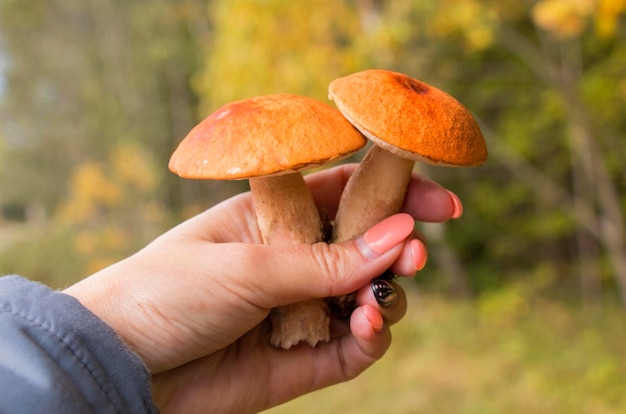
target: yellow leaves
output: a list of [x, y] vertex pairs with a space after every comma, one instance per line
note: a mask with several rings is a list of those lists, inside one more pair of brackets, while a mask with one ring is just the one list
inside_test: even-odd
[[130, 235], [121, 228], [117, 227], [105, 227], [96, 231], [92, 228], [85, 228], [77, 232], [74, 238], [74, 249], [82, 256], [88, 258], [85, 271], [86, 274], [91, 274], [103, 268], [116, 262], [123, 255], [118, 253], [130, 247]]
[[210, 14], [213, 20], [215, 35], [206, 49], [205, 67], [195, 80], [195, 85], [203, 99], [201, 115], [205, 115], [218, 106], [230, 101], [252, 96], [281, 92], [297, 93], [326, 100], [327, 86], [329, 81], [354, 69], [354, 56], [349, 52], [350, 46], [359, 30], [358, 14], [343, 1], [326, 0], [314, 2], [297, 2], [281, 0], [270, 0], [262, 2], [251, 0], [219, 0], [210, 3]]
[[462, 35], [466, 44], [470, 50], [480, 50], [486, 48], [493, 42], [496, 28], [498, 21], [498, 15], [487, 5], [483, 2], [474, 0], [462, 0], [460, 1], [448, 2], [447, 6], [439, 7], [433, 19], [432, 26], [435, 36], [446, 37], [456, 34]]
[[589, 15], [593, 12], [595, 4], [595, 0], [542, 0], [536, 4], [532, 11], [532, 16], [537, 25], [557, 37], [564, 38], [579, 36], [585, 29], [587, 25]]
[[626, 0], [599, 0], [599, 4], [596, 19], [596, 28], [597, 34], [601, 37], [611, 37], [615, 34], [617, 27], [619, 16], [626, 11]]
[[108, 162], [87, 161], [77, 167], [74, 172], [71, 179], [69, 197], [62, 205], [58, 214], [64, 220], [75, 223], [88, 220], [99, 214], [103, 209], [120, 208], [128, 199], [133, 199], [135, 195], [148, 193], [155, 189], [157, 183], [155, 174], [152, 170], [145, 153], [138, 147], [129, 146], [115, 149], [109, 157]]
[[594, 20], [596, 34], [601, 37], [610, 37], [614, 35], [618, 24], [619, 16], [626, 11], [626, 0], [542, 0], [535, 5], [531, 12], [534, 21], [540, 27], [558, 38], [570, 38], [582, 35]]
[[146, 151], [135, 145], [127, 145], [114, 148], [103, 162], [87, 161], [77, 166], [70, 180], [68, 195], [57, 211], [57, 217], [75, 231], [73, 243], [74, 248], [78, 254], [86, 259], [86, 272], [91, 273], [131, 253], [136, 247], [154, 236], [155, 228], [164, 218], [163, 207], [154, 200], [153, 194], [158, 184], [158, 177], [152, 165], [153, 161], [148, 155]]
[[122, 191], [116, 183], [108, 177], [101, 163], [91, 161], [87, 161], [76, 168], [71, 180], [71, 194], [70, 198], [62, 207], [60, 213], [61, 218], [71, 221], [82, 221], [87, 219], [93, 215], [98, 207], [112, 207], [119, 203], [121, 197]]
[[128, 245], [128, 235], [119, 228], [104, 228], [97, 233], [86, 230], [79, 231], [75, 237], [75, 247], [77, 251], [84, 255], [94, 255], [101, 251], [109, 251], [122, 248]]
[[136, 147], [124, 147], [116, 148], [111, 156], [112, 170], [114, 177], [117, 182], [124, 183], [140, 192], [149, 192], [155, 189], [157, 182], [157, 178], [153, 171], [146, 155], [143, 151]]

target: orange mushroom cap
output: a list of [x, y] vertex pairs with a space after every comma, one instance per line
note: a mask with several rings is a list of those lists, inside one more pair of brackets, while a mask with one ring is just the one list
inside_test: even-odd
[[224, 105], [193, 128], [172, 155], [169, 164], [170, 170], [184, 178], [207, 179], [241, 179], [295, 172], [308, 167], [320, 165], [333, 160], [346, 157], [366, 145], [366, 138], [347, 121], [337, 109], [314, 99], [291, 94], [276, 94], [240, 100]]
[[404, 74], [391, 71], [374, 69], [358, 72], [332, 81], [329, 86], [329, 96], [344, 115], [363, 133], [383, 148], [400, 156], [429, 163], [456, 166], [474, 166], [482, 164], [488, 157], [485, 141], [479, 127], [469, 111], [453, 97], [438, 89]]

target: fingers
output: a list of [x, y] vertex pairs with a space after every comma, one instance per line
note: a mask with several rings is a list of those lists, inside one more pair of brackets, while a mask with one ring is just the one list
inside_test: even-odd
[[391, 335], [388, 324], [384, 323], [384, 319], [381, 314], [375, 307], [368, 305], [364, 305], [357, 308], [353, 313], [350, 320], [350, 325], [351, 335], [347, 335], [339, 339], [343, 354], [347, 357], [343, 367], [343, 374], [349, 378], [354, 377], [382, 357], [391, 344]]
[[[359, 306], [352, 314], [349, 322], [350, 332], [345, 335], [336, 338], [327, 343], [318, 344], [315, 348], [304, 346], [299, 346], [281, 354], [281, 364], [273, 365], [282, 371], [284, 377], [292, 376], [289, 382], [291, 391], [301, 386], [308, 388], [303, 392], [308, 392], [354, 378], [383, 356], [391, 344], [391, 335], [389, 327], [378, 310], [370, 305]], [[313, 370], [312, 377], [314, 381], [301, 384], [301, 370], [307, 365]]]
[[329, 342], [319, 344], [314, 348], [304, 345], [293, 347], [289, 351], [279, 350], [271, 350], [271, 356], [276, 358], [272, 363], [272, 373], [269, 387], [273, 390], [265, 409], [282, 403], [300, 395], [354, 378], [383, 356], [391, 344], [391, 335], [388, 324], [384, 322], [380, 313], [373, 307], [366, 305], [358, 308], [353, 312], [350, 321], [350, 332]]
[[376, 310], [381, 314], [384, 321], [391, 325], [395, 324], [403, 318], [407, 309], [407, 301], [404, 289], [395, 282], [382, 279], [374, 279], [371, 283], [357, 291], [356, 300], [358, 306], [368, 306]]
[[443, 222], [452, 219], [459, 218], [462, 214], [463, 210], [461, 201], [454, 193], [444, 188], [435, 182], [414, 174], [408, 186], [402, 211], [411, 214], [417, 221], [428, 222]]
[[262, 308], [268, 309], [308, 299], [339, 296], [356, 291], [390, 268], [398, 275], [411, 276], [426, 262], [426, 248], [420, 240], [408, 238], [414, 233], [414, 218], [402, 212], [383, 220], [357, 239], [335, 244], [318, 243], [311, 245], [265, 245], [253, 243], [197, 243], [194, 249], [188, 246], [185, 254], [189, 256], [188, 269], [193, 265], [199, 275], [206, 274], [209, 280], [214, 279], [210, 274], [220, 274], [215, 283], [229, 292], [236, 293], [250, 303]]
[[172, 238], [181, 237], [186, 239], [193, 238], [210, 242], [219, 243], [236, 242], [261, 243], [261, 236], [258, 228], [255, 211], [250, 193], [246, 192], [230, 198], [195, 216], [180, 224], [171, 231], [165, 234], [165, 238]]
[[311, 192], [316, 203], [320, 209], [324, 210], [327, 215], [330, 219], [334, 219], [344, 187], [352, 174], [357, 168], [358, 164], [342, 164], [342, 165], [305, 176], [305, 180]]
[[[231, 198], [178, 226], [177, 233], [183, 233], [213, 242], [241, 241], [246, 242], [261, 242], [251, 198], [248, 192]], [[458, 197], [438, 184], [414, 173], [409, 184], [402, 211], [411, 215], [416, 221], [431, 222], [441, 222], [460, 217], [463, 211], [463, 207]], [[339, 166], [308, 175], [304, 178], [319, 208], [332, 220], [335, 216], [342, 192], [348, 180], [359, 164], [344, 164]]]
[[261, 307], [271, 308], [308, 299], [338, 296], [356, 291], [390, 267], [402, 252], [406, 238], [413, 232], [413, 219], [407, 214], [397, 214], [386, 219], [374, 226], [358, 239], [335, 244], [318, 243], [313, 245], [288, 245], [274, 246], [236, 243], [216, 244], [206, 244], [207, 253], [193, 255], [201, 261], [207, 260], [207, 269], [219, 268], [226, 275], [218, 282], [231, 290], [236, 291], [247, 300]]
[[421, 239], [414, 238], [410, 238], [405, 240], [402, 251], [397, 259], [391, 267], [391, 271], [395, 274], [400, 276], [411, 277], [415, 276], [416, 273], [424, 268], [427, 260], [427, 250], [425, 244]]
[[388, 349], [391, 343], [390, 325], [400, 320], [406, 311], [406, 297], [402, 288], [396, 287], [395, 290], [397, 294], [396, 302], [388, 308], [381, 307], [370, 293], [360, 294], [356, 302], [363, 302], [351, 315], [349, 325], [351, 331], [347, 334], [336, 338], [328, 343], [322, 344], [312, 351], [317, 353], [315, 364], [317, 381], [314, 385], [314, 389], [317, 389], [354, 378], [382, 357]]
[[[461, 202], [455, 194], [433, 181], [414, 173], [408, 186], [404, 204], [402, 211], [411, 214], [415, 220], [425, 222], [443, 222], [453, 218], [459, 218], [462, 214], [463, 210]], [[329, 218], [334, 219], [342, 192], [349, 178], [356, 169], [359, 164], [344, 164], [339, 166], [305, 176], [305, 180], [319, 208], [324, 209]]]

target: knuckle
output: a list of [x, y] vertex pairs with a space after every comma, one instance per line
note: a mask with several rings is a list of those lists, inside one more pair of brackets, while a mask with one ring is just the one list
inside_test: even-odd
[[350, 260], [347, 259], [345, 250], [334, 244], [328, 244], [323, 242], [312, 245], [314, 265], [318, 270], [320, 281], [327, 288], [329, 297], [344, 293], [344, 288], [351, 275], [352, 271], [349, 265]]

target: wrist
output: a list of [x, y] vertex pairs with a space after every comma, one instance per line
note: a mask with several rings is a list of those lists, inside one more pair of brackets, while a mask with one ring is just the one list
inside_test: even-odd
[[100, 274], [95, 274], [65, 289], [63, 293], [73, 297], [79, 301], [83, 306], [112, 328], [125, 345], [140, 356], [149, 369], [153, 369], [150, 359], [145, 354], [133, 334], [136, 330], [129, 326], [128, 322], [124, 317], [125, 314], [129, 314], [128, 306], [130, 302], [125, 299], [125, 292], [121, 287], [110, 278], [107, 278]]

